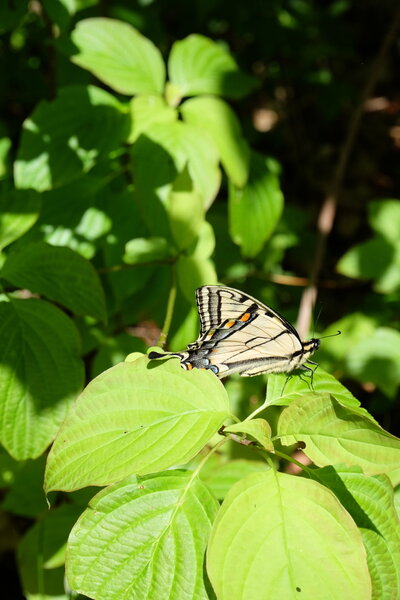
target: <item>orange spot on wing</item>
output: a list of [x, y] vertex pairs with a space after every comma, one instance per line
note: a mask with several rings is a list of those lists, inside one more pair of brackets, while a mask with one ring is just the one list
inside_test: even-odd
[[228, 321], [225, 326], [227, 328], [231, 328], [235, 323], [235, 321], [233, 320], [229, 321]]
[[251, 313], [247, 312], [240, 317], [240, 321], [245, 322], [246, 322], [250, 319], [251, 315]]
[[193, 365], [190, 363], [186, 363], [187, 370], [191, 370], [193, 369]]

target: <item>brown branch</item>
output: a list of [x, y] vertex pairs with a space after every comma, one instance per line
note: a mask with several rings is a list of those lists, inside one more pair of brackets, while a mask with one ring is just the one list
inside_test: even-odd
[[385, 57], [399, 27], [400, 23], [400, 10], [398, 10], [392, 20], [376, 57], [371, 66], [370, 72], [360, 96], [359, 102], [349, 123], [348, 131], [341, 149], [329, 192], [322, 205], [317, 222], [317, 237], [313, 264], [310, 275], [310, 283], [303, 293], [300, 305], [297, 323], [297, 328], [301, 336], [306, 335], [310, 327], [312, 312], [317, 297], [318, 281], [326, 250], [327, 240], [332, 230], [337, 208], [338, 199], [340, 195], [350, 156], [360, 127], [361, 119], [365, 110], [365, 102], [371, 94], [377, 82]]

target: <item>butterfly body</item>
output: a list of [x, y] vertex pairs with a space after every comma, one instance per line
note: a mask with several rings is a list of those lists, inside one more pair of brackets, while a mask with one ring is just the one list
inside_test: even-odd
[[236, 289], [219, 286], [204, 286], [196, 290], [196, 298], [201, 324], [200, 335], [196, 342], [189, 344], [186, 351], [175, 353], [149, 353], [150, 358], [176, 356], [181, 359], [181, 366], [189, 371], [193, 368], [211, 369], [220, 379], [238, 371], [243, 376], [252, 376], [264, 373], [274, 373], [289, 372], [299, 368], [306, 368], [304, 364], [319, 346], [320, 340], [314, 339], [303, 342], [294, 327], [275, 311]]

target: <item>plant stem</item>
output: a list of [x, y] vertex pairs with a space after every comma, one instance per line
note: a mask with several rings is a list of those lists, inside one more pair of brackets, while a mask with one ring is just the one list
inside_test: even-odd
[[165, 345], [166, 341], [169, 331], [171, 325], [174, 307], [176, 299], [177, 290], [176, 281], [175, 269], [176, 268], [172, 267], [172, 281], [167, 304], [167, 308], [164, 322], [160, 336], [157, 345], [161, 347]]

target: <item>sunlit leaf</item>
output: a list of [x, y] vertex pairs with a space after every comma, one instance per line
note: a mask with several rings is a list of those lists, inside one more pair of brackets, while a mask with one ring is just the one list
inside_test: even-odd
[[240, 481], [229, 491], [215, 520], [207, 554], [207, 570], [218, 600], [258, 600], [303, 597], [308, 599], [321, 597], [321, 590], [332, 600], [347, 598], [366, 600], [371, 597], [371, 584], [367, 566], [366, 555], [361, 536], [353, 520], [331, 492], [317, 482], [276, 472], [272, 469], [265, 473], [255, 473]]
[[390, 471], [398, 466], [400, 459], [400, 440], [382, 429], [374, 420], [340, 404], [327, 394], [309, 394], [295, 399], [282, 413], [279, 419], [277, 433], [281, 442], [285, 445], [289, 445], [301, 442], [305, 443], [304, 453], [318, 466], [342, 463], [347, 466], [359, 465], [368, 476], [386, 472], [390, 477]]
[[229, 105], [220, 99], [213, 97], [202, 97], [190, 99], [184, 102], [181, 107], [184, 120], [207, 132], [217, 146], [222, 164], [230, 180], [239, 187], [243, 187], [248, 179], [249, 169], [249, 149], [242, 135], [239, 121]]
[[182, 97], [187, 96], [205, 94], [212, 94], [225, 96], [231, 98], [241, 98], [250, 92], [255, 85], [256, 80], [241, 71], [233, 58], [223, 46], [201, 35], [193, 34], [173, 44], [169, 58], [168, 67], [171, 82], [179, 88]]
[[165, 68], [161, 54], [154, 44], [128, 23], [106, 18], [91, 18], [79, 21], [71, 36], [77, 51], [71, 58], [74, 63], [90, 71], [102, 81], [119, 93], [131, 95], [139, 93], [162, 93], [165, 77]]
[[138, 598], [146, 597], [161, 600], [208, 600], [204, 584], [203, 573], [204, 554], [212, 523], [219, 508], [217, 501], [202, 482], [190, 472], [180, 471], [170, 471], [145, 477], [132, 477], [101, 492], [92, 499], [89, 506], [74, 527], [69, 540], [69, 557], [67, 563], [67, 574], [70, 585], [76, 590], [98, 600], [119, 600], [123, 597]]
[[88, 385], [69, 414], [53, 446], [48, 459], [46, 478], [47, 490], [58, 489], [71, 490], [90, 485], [105, 485], [119, 480], [133, 473], [145, 474], [187, 462], [201, 449], [229, 415], [228, 399], [223, 385], [211, 372], [198, 370], [184, 371], [177, 360], [150, 361], [146, 358], [140, 358], [132, 362], [121, 363], [101, 374]]

